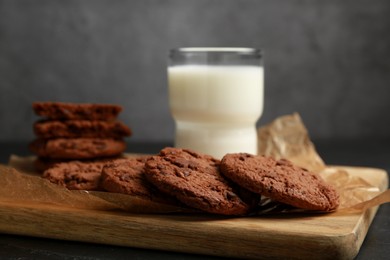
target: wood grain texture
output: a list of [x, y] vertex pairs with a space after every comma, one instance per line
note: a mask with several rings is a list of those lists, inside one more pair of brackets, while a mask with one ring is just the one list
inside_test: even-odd
[[[58, 239], [80, 241], [125, 246], [221, 256], [247, 258], [265, 258], [316, 259], [352, 259], [358, 252], [377, 209], [372, 208], [362, 213], [302, 214], [291, 214], [256, 217], [236, 218], [207, 215], [139, 215], [122, 212], [87, 210], [61, 207], [52, 205], [34, 204], [25, 204], [0, 201], [0, 232], [6, 233]], [[348, 171], [365, 179], [382, 190], [386, 189], [388, 185], [387, 173], [380, 169], [345, 167]]]

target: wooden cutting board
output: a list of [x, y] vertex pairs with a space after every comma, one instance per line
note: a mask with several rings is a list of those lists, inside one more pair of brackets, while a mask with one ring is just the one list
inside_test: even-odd
[[[230, 257], [249, 258], [330, 259], [352, 259], [358, 252], [371, 222], [378, 208], [372, 208], [362, 213], [300, 214], [290, 214], [255, 217], [233, 218], [205, 215], [140, 215], [121, 212], [77, 209], [41, 204], [18, 204], [0, 201], [0, 232], [5, 233], [68, 240], [80, 241], [134, 247]], [[383, 190], [387, 189], [388, 183], [388, 176], [386, 172], [379, 169], [352, 167], [342, 167], [352, 174], [363, 178], [371, 184]]]

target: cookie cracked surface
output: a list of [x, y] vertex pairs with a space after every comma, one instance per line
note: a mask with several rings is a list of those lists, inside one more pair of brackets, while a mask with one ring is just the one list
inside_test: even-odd
[[184, 204], [191, 207], [211, 213], [227, 215], [241, 215], [248, 212], [249, 207], [237, 194], [235, 190], [231, 187], [226, 179], [220, 174], [219, 169], [220, 161], [210, 156], [201, 154], [187, 149], [169, 148], [162, 149], [158, 156], [153, 156], [146, 162], [145, 166], [146, 178], [163, 192], [171, 195], [175, 197]]
[[276, 160], [270, 157], [259, 156], [243, 153], [227, 154], [222, 159], [220, 168], [223, 175], [239, 185], [255, 193], [266, 196], [276, 201], [294, 206], [302, 209], [324, 211], [333, 211], [339, 206], [339, 196], [336, 190], [331, 186], [323, 181], [320, 176], [300, 167], [294, 165], [289, 161], [284, 159]]
[[147, 157], [119, 159], [111, 162], [105, 165], [102, 170], [101, 182], [100, 186], [105, 190], [110, 192], [126, 194], [157, 202], [175, 205], [177, 201], [159, 191], [159, 190], [146, 180], [144, 167]]
[[58, 159], [91, 159], [99, 157], [110, 157], [120, 155], [126, 148], [126, 144], [122, 139], [104, 138], [66, 138], [48, 139], [38, 138], [31, 142], [29, 146], [30, 150], [40, 157]]
[[101, 104], [83, 103], [79, 104], [77, 103], [55, 102], [34, 102], [32, 106], [35, 113], [40, 116], [45, 117], [49, 119], [56, 120], [105, 120], [107, 121], [115, 119], [122, 110], [122, 106], [111, 104]]
[[67, 188], [71, 190], [99, 190], [99, 183], [102, 169], [105, 163], [104, 161], [100, 162], [87, 162], [73, 161], [71, 162], [57, 163], [52, 167], [48, 169], [43, 173], [42, 177], [47, 179], [51, 182]]

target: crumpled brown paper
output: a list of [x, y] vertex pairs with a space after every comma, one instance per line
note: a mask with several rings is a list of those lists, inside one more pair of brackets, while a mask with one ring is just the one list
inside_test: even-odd
[[[333, 185], [340, 194], [340, 206], [338, 211], [361, 211], [390, 201], [390, 190], [384, 191], [387, 187], [387, 182], [381, 187], [374, 186], [363, 179], [352, 175], [346, 169], [334, 167], [327, 167], [317, 153], [313, 144], [310, 140], [308, 133], [298, 113], [277, 118], [269, 124], [259, 129], [259, 153], [269, 156], [288, 159], [300, 166], [318, 173], [323, 177], [325, 181]], [[8, 166], [0, 165], [0, 201], [8, 201], [20, 203], [39, 203], [60, 205], [66, 207], [101, 210], [122, 210], [134, 213], [186, 213], [197, 212], [194, 210], [146, 201], [134, 196], [104, 192], [72, 191], [51, 183], [35, 172], [33, 165], [34, 156], [26, 157], [11, 156]], [[297, 212], [290, 207], [263, 198], [264, 204], [258, 209], [257, 214], [285, 212]]]
[[[339, 210], [344, 209], [356, 209], [360, 207], [355, 207], [357, 204], [368, 201], [381, 194], [385, 187], [383, 187], [388, 185], [386, 181], [381, 187], [377, 186], [374, 186], [366, 181], [366, 180], [358, 176], [354, 176], [344, 169], [339, 167], [328, 167], [318, 174], [328, 183], [335, 187], [340, 195], [340, 203]], [[388, 199], [390, 203], [390, 196]]]
[[297, 165], [312, 171], [315, 172], [319, 172], [325, 169], [325, 164], [317, 153], [314, 145], [310, 140], [308, 132], [302, 121], [301, 117], [296, 113], [280, 117], [276, 119], [272, 122], [258, 129], [258, 153], [262, 155], [274, 157], [276, 159], [286, 158], [288, 159]]

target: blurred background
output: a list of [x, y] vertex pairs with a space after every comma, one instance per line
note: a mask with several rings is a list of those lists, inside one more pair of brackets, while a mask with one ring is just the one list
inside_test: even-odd
[[306, 0], [192, 0], [119, 0], [115, 1], [101, 0], [35, 0], [0, 0], [0, 141], [28, 141], [33, 139], [32, 125], [37, 119], [30, 108], [33, 101], [93, 102], [121, 104], [124, 109], [120, 117], [135, 132], [128, 142], [172, 142], [174, 135], [174, 123], [170, 115], [168, 106], [166, 66], [168, 50], [177, 47], [205, 46], [236, 47], [255, 47], [264, 49], [265, 77], [265, 102], [264, 113], [258, 125], [268, 123], [278, 116], [299, 112], [313, 140], [366, 140], [371, 138], [390, 140], [390, 1], [386, 0]]

